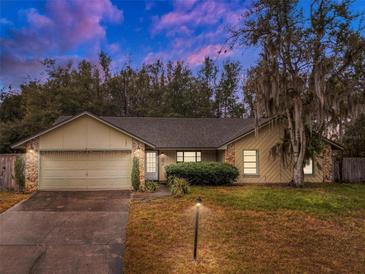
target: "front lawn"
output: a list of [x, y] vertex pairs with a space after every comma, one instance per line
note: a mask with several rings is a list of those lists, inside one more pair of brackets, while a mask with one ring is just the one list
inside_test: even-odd
[[0, 213], [2, 213], [3, 212], [17, 203], [29, 197], [30, 194], [25, 194], [13, 192], [10, 192], [0, 191]]
[[[179, 199], [170, 197], [149, 201], [134, 201], [131, 206], [127, 230], [125, 256], [124, 260], [126, 273], [271, 273], [295, 273], [299, 272], [316, 273], [326, 272], [345, 273], [365, 273], [365, 185], [312, 185], [303, 189], [298, 189], [276, 186], [271, 187], [257, 186], [209, 187], [193, 187], [191, 194]], [[200, 195], [203, 200], [199, 241], [198, 262], [194, 263], [192, 259], [193, 251], [193, 236], [194, 206], [195, 200]]]

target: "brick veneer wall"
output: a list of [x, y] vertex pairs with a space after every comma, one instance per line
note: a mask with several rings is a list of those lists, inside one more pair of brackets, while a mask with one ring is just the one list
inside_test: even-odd
[[235, 165], [235, 144], [233, 143], [228, 145], [227, 148], [224, 153], [224, 162], [233, 165]]
[[139, 160], [139, 167], [140, 175], [141, 189], [144, 189], [145, 185], [145, 144], [142, 143], [134, 139], [132, 141], [132, 157], [137, 157]]
[[36, 138], [26, 143], [25, 148], [26, 149], [25, 156], [25, 191], [30, 192], [36, 191], [38, 187], [39, 167], [39, 138]]
[[333, 162], [333, 158], [332, 149], [330, 145], [326, 144], [322, 152], [323, 158], [322, 162], [323, 178], [323, 182], [333, 182], [333, 167], [334, 169]]

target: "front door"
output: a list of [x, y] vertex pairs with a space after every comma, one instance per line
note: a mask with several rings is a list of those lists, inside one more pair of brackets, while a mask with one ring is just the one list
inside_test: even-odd
[[158, 155], [157, 151], [146, 151], [146, 162], [145, 179], [148, 180], [158, 180]]

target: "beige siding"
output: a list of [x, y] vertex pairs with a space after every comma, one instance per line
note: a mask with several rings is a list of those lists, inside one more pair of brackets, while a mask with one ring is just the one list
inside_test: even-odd
[[323, 163], [322, 165], [323, 160], [321, 156], [319, 157], [315, 157], [314, 162], [313, 171], [314, 171], [312, 175], [306, 175], [304, 176], [304, 180], [307, 182], [323, 182], [323, 168], [322, 170]]
[[[159, 180], [164, 182], [167, 178], [166, 177], [165, 167], [170, 164], [176, 163], [176, 150], [160, 150], [159, 153]], [[196, 151], [201, 151], [202, 159], [202, 161], [216, 161], [217, 159], [215, 150], [198, 150]]]
[[166, 176], [165, 167], [169, 165], [170, 164], [176, 163], [176, 151], [172, 150], [168, 150], [164, 151], [160, 151], [159, 154], [159, 179], [160, 181], [164, 181], [167, 179]]
[[116, 150], [131, 149], [131, 145], [132, 141], [130, 137], [96, 120], [90, 117], [83, 116], [48, 133], [40, 137], [40, 150], [47, 150], [51, 151], [60, 150]]
[[207, 151], [203, 150], [202, 152], [201, 150], [202, 156], [202, 161], [217, 161], [217, 155], [215, 150]]
[[88, 190], [130, 189], [131, 185], [130, 181], [131, 159], [130, 152], [41, 152], [40, 190]]
[[224, 155], [225, 151], [223, 150], [218, 150], [217, 153], [217, 161], [220, 162], [224, 162]]
[[[278, 122], [260, 129], [256, 135], [253, 133], [242, 138], [234, 143], [235, 149], [235, 164], [239, 170], [240, 174], [238, 182], [247, 183], [270, 183], [289, 182], [292, 178], [292, 168], [283, 165], [281, 160], [278, 156], [275, 160], [270, 156], [270, 150], [276, 143], [281, 142], [283, 135], [283, 125]], [[258, 163], [259, 172], [259, 176], [251, 175], [243, 175], [243, 150], [248, 149], [258, 150], [259, 154], [259, 165]], [[305, 181], [310, 182], [323, 182], [323, 176], [322, 171], [317, 167], [322, 163], [321, 159], [315, 159], [314, 164], [314, 175], [305, 175]]]

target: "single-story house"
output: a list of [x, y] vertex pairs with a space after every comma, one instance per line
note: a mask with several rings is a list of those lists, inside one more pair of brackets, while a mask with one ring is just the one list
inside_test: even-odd
[[[229, 163], [237, 167], [240, 173], [238, 183], [270, 183], [289, 182], [292, 177], [292, 169], [282, 163], [281, 159], [270, 157], [270, 149], [283, 138], [284, 126], [282, 120], [262, 119], [257, 125], [254, 119], [224, 118], [164, 118], [142, 117], [100, 117], [87, 112], [75, 116], [59, 117], [50, 128], [15, 144], [12, 148], [25, 149], [26, 184], [27, 190], [98, 190], [131, 189], [132, 157], [138, 157], [140, 165], [140, 177], [142, 184], [146, 180], [166, 181], [165, 166], [178, 162], [216, 161]], [[332, 153], [334, 149], [342, 149], [339, 145], [326, 139], [325, 148], [320, 156], [309, 161], [305, 168], [305, 181], [316, 182], [328, 182], [332, 180]]]

